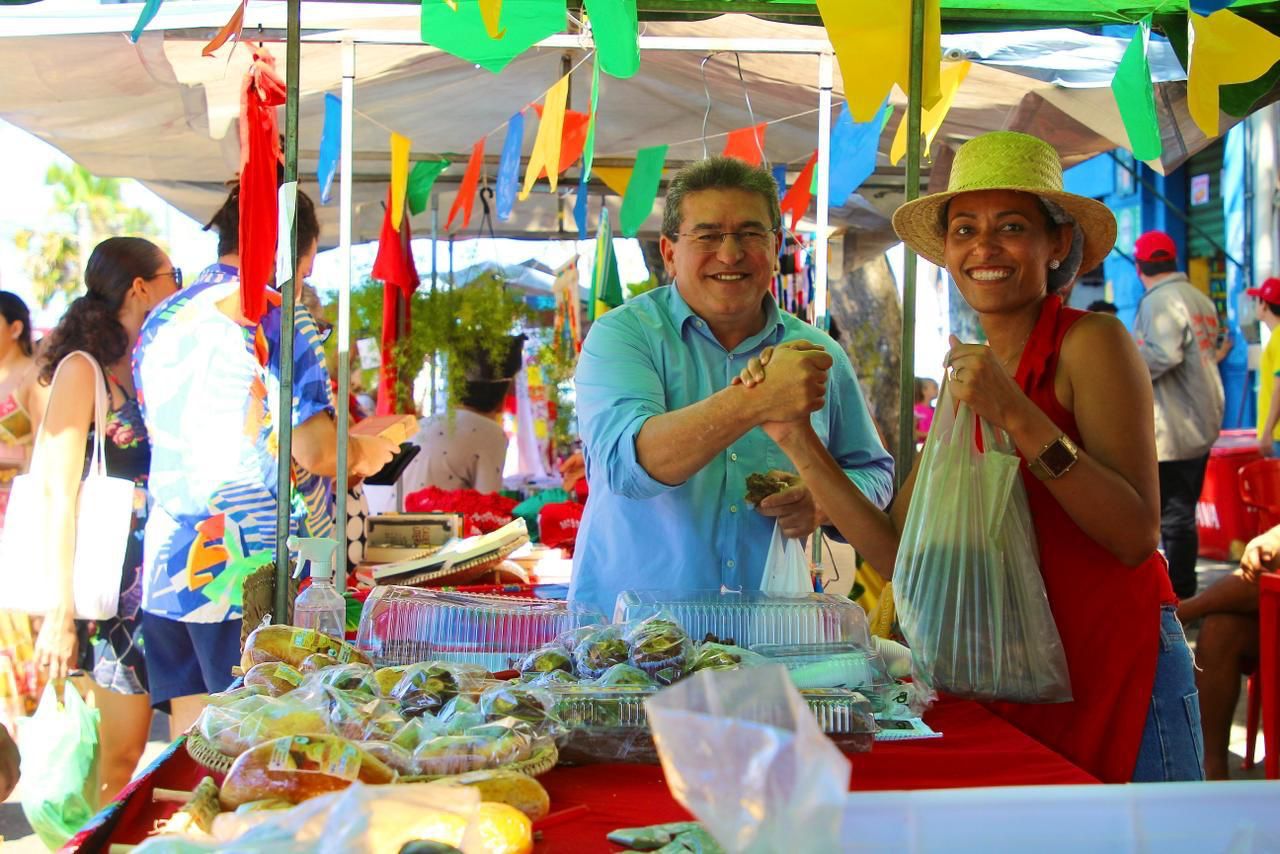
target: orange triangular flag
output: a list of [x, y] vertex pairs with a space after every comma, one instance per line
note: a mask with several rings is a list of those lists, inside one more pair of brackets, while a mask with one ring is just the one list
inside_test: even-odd
[[606, 167], [592, 164], [592, 177], [598, 178], [617, 195], [621, 197], [625, 195], [634, 167]]
[[456, 215], [459, 211], [463, 211], [463, 228], [469, 227], [476, 189], [484, 157], [484, 150], [486, 139], [483, 137], [475, 143], [465, 172], [454, 199], [446, 224], [445, 229], [450, 231]]
[[[569, 76], [565, 74], [547, 92], [544, 99], [544, 110], [527, 168], [524, 185], [517, 197], [522, 201], [527, 199], [534, 184], [549, 163], [559, 165], [566, 102], [568, 94]], [[556, 190], [558, 173], [547, 175], [551, 191]]]
[[815, 150], [808, 160], [798, 177], [787, 192], [781, 203], [780, 208], [783, 213], [790, 212], [791, 216], [790, 230], [795, 231], [799, 219], [807, 212], [812, 195], [811, 187], [813, 174], [819, 153]]
[[[583, 153], [589, 124], [590, 114], [566, 109], [564, 115], [559, 166], [559, 171], [562, 175], [566, 170], [581, 158]], [[536, 104], [532, 107], [541, 119], [542, 105]], [[540, 178], [546, 175], [545, 166], [538, 176]]]
[[744, 161], [753, 166], [758, 166], [762, 163], [763, 155], [764, 139], [768, 123], [762, 123], [754, 126], [737, 129], [728, 133], [725, 147], [722, 153], [724, 157], [733, 157]]
[[233, 36], [238, 44], [243, 26], [243, 20], [247, 4], [247, 0], [242, 1], [226, 24], [222, 27], [202, 50], [202, 56], [210, 57]]

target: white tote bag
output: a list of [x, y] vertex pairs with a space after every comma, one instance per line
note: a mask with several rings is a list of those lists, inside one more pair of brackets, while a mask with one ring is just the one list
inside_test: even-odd
[[124, 558], [131, 529], [134, 495], [133, 480], [106, 476], [104, 442], [107, 401], [106, 383], [99, 365], [90, 354], [77, 350], [63, 359], [54, 375], [53, 387], [63, 366], [74, 356], [82, 356], [93, 365], [95, 374], [94, 443], [88, 472], [79, 489], [75, 531], [61, 531], [47, 511], [38, 478], [40, 463], [38, 434], [30, 473], [14, 478], [0, 548], [0, 589], [4, 590], [4, 608], [45, 615], [57, 599], [53, 546], [60, 537], [75, 537], [73, 573], [75, 618], [91, 620], [109, 619], [117, 615]]

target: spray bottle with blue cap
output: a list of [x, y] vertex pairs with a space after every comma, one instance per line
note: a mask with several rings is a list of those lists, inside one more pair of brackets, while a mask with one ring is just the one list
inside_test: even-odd
[[299, 552], [293, 578], [301, 577], [304, 566], [309, 564], [311, 583], [309, 587], [298, 595], [294, 605], [294, 623], [297, 627], [314, 629], [340, 641], [345, 639], [345, 601], [335, 588], [333, 582], [333, 555], [338, 543], [330, 538], [301, 538], [291, 535], [287, 541], [288, 549]]

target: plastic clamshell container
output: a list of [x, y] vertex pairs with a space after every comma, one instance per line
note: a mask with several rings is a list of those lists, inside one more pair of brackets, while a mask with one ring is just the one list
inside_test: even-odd
[[815, 593], [801, 596], [781, 596], [755, 591], [736, 592], [714, 591], [681, 592], [639, 590], [621, 592], [616, 602], [614, 622], [618, 623], [641, 619], [663, 611], [676, 621], [697, 641], [711, 633], [722, 641], [749, 648], [759, 644], [816, 644], [849, 643], [865, 649], [871, 645], [867, 616], [860, 606], [845, 597]]
[[598, 612], [574, 607], [563, 601], [449, 592], [391, 585], [376, 587], [364, 604], [355, 644], [381, 667], [435, 660], [476, 664], [494, 672], [508, 669], [516, 659], [552, 641], [563, 632], [604, 621]]

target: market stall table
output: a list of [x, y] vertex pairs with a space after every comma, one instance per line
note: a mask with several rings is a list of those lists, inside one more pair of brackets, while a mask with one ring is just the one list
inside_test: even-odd
[[[874, 790], [1097, 783], [1097, 779], [973, 702], [943, 698], [925, 717], [931, 727], [944, 734], [942, 738], [896, 742], [878, 742], [871, 753], [852, 755], [852, 790]], [[683, 820], [691, 817], [672, 799], [660, 767], [651, 765], [606, 764], [557, 768], [540, 778], [551, 795], [553, 815], [582, 804], [587, 809], [545, 829], [536, 851], [612, 851], [604, 836], [616, 828]], [[193, 789], [206, 772], [191, 760], [179, 742], [173, 745], [110, 806], [102, 811], [64, 850], [103, 851], [108, 843], [139, 843], [158, 822], [177, 810], [179, 804], [152, 802], [154, 788]]]

